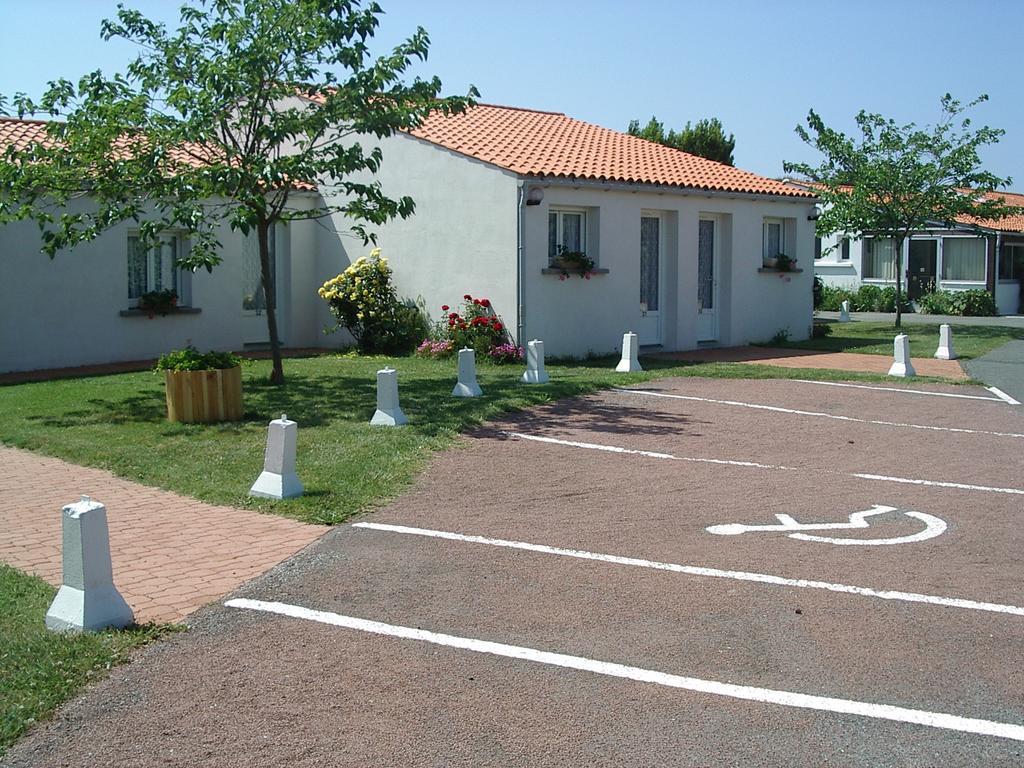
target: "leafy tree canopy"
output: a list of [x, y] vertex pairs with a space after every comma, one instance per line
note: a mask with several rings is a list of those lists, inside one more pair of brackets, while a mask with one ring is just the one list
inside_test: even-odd
[[[407, 197], [391, 199], [372, 176], [383, 160], [379, 148], [363, 148], [360, 136], [380, 137], [417, 126], [432, 112], [463, 112], [478, 94], [471, 88], [468, 96], [441, 98], [438, 78], [404, 80], [412, 63], [427, 59], [430, 38], [422, 28], [385, 55], [372, 55], [369, 45], [383, 11], [377, 3], [358, 0], [204, 0], [180, 8], [180, 26], [172, 31], [119, 4], [116, 19], [102, 22], [102, 38], [123, 38], [136, 44], [141, 52], [124, 73], [108, 77], [96, 70], [77, 81], [55, 80], [38, 101], [20, 93], [0, 105], [13, 107], [19, 116], [44, 114], [58, 118], [47, 125], [48, 140], [23, 148], [5, 147], [0, 164], [0, 220], [35, 219], [42, 233], [44, 251], [52, 257], [58, 250], [92, 238], [114, 224], [135, 221], [145, 246], [166, 230], [187, 231], [191, 249], [178, 260], [181, 267], [211, 269], [221, 261], [218, 233], [222, 224], [259, 237], [263, 284], [267, 297], [274, 295], [267, 253], [267, 233], [272, 223], [340, 214], [351, 219], [352, 229], [366, 241], [372, 238], [364, 227], [413, 214], [414, 201]], [[323, 193], [312, 205], [293, 206], [296, 187], [313, 183]], [[275, 358], [275, 379], [281, 379], [273, 306], [267, 312]], [[66, 208], [70, 200], [87, 194], [92, 204], [89, 208]]]
[[855, 119], [860, 134], [852, 137], [825, 125], [820, 116], [811, 109], [805, 126], [795, 128], [801, 139], [823, 156], [819, 164], [784, 162], [785, 171], [802, 175], [813, 183], [823, 204], [816, 228], [820, 236], [841, 233], [855, 237], [868, 233], [894, 238], [896, 249], [897, 328], [900, 324], [902, 265], [902, 244], [912, 232], [924, 229], [932, 222], [951, 223], [966, 216], [982, 219], [998, 219], [1016, 212], [999, 198], [985, 195], [1008, 185], [1011, 179], [998, 177], [982, 168], [979, 149], [998, 142], [1004, 131], [988, 127], [974, 128], [965, 111], [988, 99], [983, 95], [965, 105], [947, 94], [941, 99], [942, 115], [934, 126], [901, 125], [880, 115], [861, 111]]
[[666, 134], [663, 124], [653, 116], [647, 125], [641, 129], [638, 120], [631, 121], [628, 126], [627, 133], [689, 153], [729, 165], [734, 165], [733, 152], [736, 143], [732, 133], [727, 136], [719, 119], [713, 118], [699, 120], [694, 126], [688, 121], [683, 129], [678, 132], [670, 128]]

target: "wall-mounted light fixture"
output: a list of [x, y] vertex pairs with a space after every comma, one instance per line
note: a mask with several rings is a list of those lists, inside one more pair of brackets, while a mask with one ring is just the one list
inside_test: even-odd
[[820, 209], [816, 206], [812, 206], [809, 210], [807, 217], [807, 221], [815, 221], [819, 219], [820, 215]]
[[542, 188], [534, 186], [536, 187], [530, 187], [527, 193], [526, 205], [531, 206], [539, 205], [544, 200], [544, 193]]

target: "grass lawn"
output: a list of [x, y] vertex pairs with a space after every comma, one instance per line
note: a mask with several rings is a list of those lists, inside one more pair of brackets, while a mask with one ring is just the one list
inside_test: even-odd
[[[246, 414], [243, 422], [208, 426], [166, 422], [162, 377], [148, 372], [0, 386], [0, 441], [82, 464], [104, 468], [122, 477], [185, 494], [209, 502], [266, 511], [311, 522], [334, 524], [397, 495], [411, 480], [433, 452], [451, 446], [459, 433], [508, 411], [616, 385], [626, 385], [665, 375], [742, 378], [804, 378], [885, 381], [885, 377], [831, 371], [795, 370], [726, 363], [694, 364], [645, 361], [648, 371], [634, 374], [614, 374], [614, 358], [547, 366], [552, 380], [548, 385], [526, 386], [517, 381], [523, 367], [480, 364], [478, 374], [485, 396], [473, 399], [451, 398], [456, 368], [455, 360], [345, 356], [326, 356], [285, 360], [285, 387], [268, 385], [269, 361], [248, 362], [243, 369]], [[285, 502], [250, 498], [246, 493], [262, 467], [267, 421], [284, 413], [299, 422], [298, 471], [306, 489], [303, 497]], [[399, 429], [368, 426], [375, 407], [375, 371], [387, 364], [398, 368], [402, 406], [412, 424]]]
[[60, 635], [48, 632], [44, 625], [44, 615], [57, 590], [45, 582], [0, 563], [0, 757], [25, 729], [45, 716], [89, 682], [100, 677], [112, 666], [124, 660], [130, 651], [157, 638], [166, 630], [160, 627], [146, 626], [119, 631], [73, 635]]
[[[892, 356], [893, 352], [893, 340], [897, 333], [891, 322], [866, 322], [856, 321], [845, 323], [829, 321], [833, 333], [827, 337], [795, 342], [787, 342], [776, 346], [837, 352], [849, 352]], [[1019, 328], [992, 326], [964, 326], [954, 325], [952, 329], [954, 350], [960, 358], [969, 359], [976, 358], [1012, 340], [1024, 338], [1024, 329]], [[911, 357], [932, 357], [938, 344], [939, 334], [939, 324], [932, 325], [904, 324], [900, 332], [909, 335]]]

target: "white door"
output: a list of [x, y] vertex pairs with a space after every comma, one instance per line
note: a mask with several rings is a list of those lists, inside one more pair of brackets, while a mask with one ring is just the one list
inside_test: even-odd
[[656, 345], [661, 343], [661, 282], [660, 278], [662, 270], [662, 230], [660, 217], [651, 215], [642, 215], [641, 220], [640, 265], [640, 311], [641, 317], [637, 331], [640, 345]]
[[[262, 287], [258, 243], [256, 233], [251, 231], [245, 238], [243, 243], [241, 303], [243, 340], [243, 344], [262, 344], [269, 343], [269, 334], [266, 315], [267, 301]], [[268, 247], [271, 271], [275, 285], [275, 293], [280, 294], [278, 279], [275, 227], [271, 226], [268, 235]], [[280, 310], [276, 316], [280, 336], [281, 336], [282, 320]], [[276, 301], [274, 307], [279, 310], [280, 304]]]
[[703, 218], [699, 219], [698, 241], [698, 295], [697, 299], [698, 315], [697, 341], [713, 341], [718, 339], [717, 304], [717, 275], [718, 267], [717, 260], [716, 223], [714, 219]]

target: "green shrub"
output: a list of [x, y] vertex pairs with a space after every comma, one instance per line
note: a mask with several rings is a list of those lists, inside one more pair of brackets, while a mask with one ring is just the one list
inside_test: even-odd
[[822, 285], [822, 291], [821, 302], [819, 308], [825, 311], [840, 311], [842, 302], [850, 299], [852, 307], [854, 294], [845, 289], [826, 285]]
[[155, 366], [155, 370], [190, 371], [224, 369], [233, 368], [241, 364], [241, 358], [229, 352], [219, 352], [213, 351], [201, 353], [193, 346], [189, 346], [183, 349], [172, 351], [160, 357]]
[[941, 314], [959, 316], [993, 316], [997, 314], [997, 310], [994, 298], [989, 292], [982, 289], [973, 289], [964, 291], [934, 291], [924, 295], [918, 299], [918, 311], [925, 314]]
[[813, 299], [813, 309], [820, 309], [823, 301], [824, 284], [820, 277], [816, 275], [814, 278], [812, 291]]
[[812, 326], [812, 338], [824, 338], [830, 336], [833, 331], [831, 324], [824, 322], [819, 322], [815, 321]]
[[994, 298], [990, 293], [982, 289], [970, 289], [972, 290], [950, 292], [949, 298], [951, 313], [960, 316], [993, 316], [997, 314], [997, 310]]
[[917, 308], [919, 313], [926, 314], [946, 315], [950, 314], [949, 291], [932, 291], [921, 296], [917, 301]]
[[421, 309], [413, 303], [400, 301], [391, 283], [392, 272], [385, 258], [380, 258], [380, 249], [373, 249], [369, 258], [362, 257], [340, 274], [324, 283], [318, 294], [326, 300], [339, 325], [346, 328], [353, 336], [360, 351], [364, 353], [399, 354], [412, 351], [429, 334], [429, 323]]

